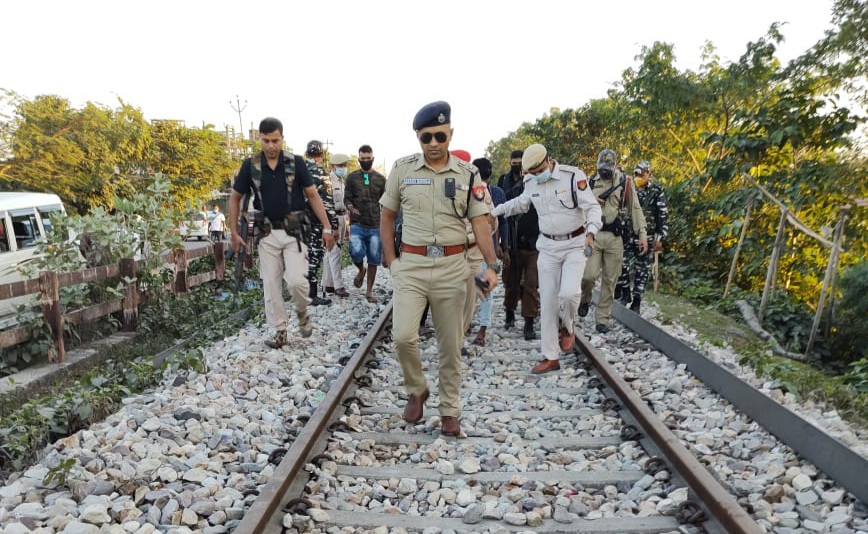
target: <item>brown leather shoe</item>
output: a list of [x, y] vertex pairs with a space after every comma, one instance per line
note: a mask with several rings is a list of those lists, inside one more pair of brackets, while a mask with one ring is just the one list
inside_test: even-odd
[[345, 288], [342, 287], [335, 290], [334, 293], [337, 297], [344, 298], [348, 298], [350, 295]]
[[441, 434], [443, 435], [452, 436], [456, 437], [460, 435], [461, 431], [460, 426], [460, 422], [458, 418], [453, 416], [442, 416], [441, 421]]
[[543, 359], [537, 364], [533, 367], [532, 372], [534, 374], [541, 374], [561, 369], [558, 360], [553, 360]]
[[331, 294], [335, 293], [335, 288], [333, 287], [325, 286], [324, 288], [325, 292]]
[[572, 349], [574, 344], [575, 338], [575, 333], [569, 333], [565, 327], [561, 327], [559, 334], [559, 343], [561, 351], [568, 351]]
[[409, 423], [414, 424], [422, 419], [424, 412], [424, 405], [429, 396], [429, 391], [426, 389], [421, 395], [410, 395], [404, 410], [404, 420]]

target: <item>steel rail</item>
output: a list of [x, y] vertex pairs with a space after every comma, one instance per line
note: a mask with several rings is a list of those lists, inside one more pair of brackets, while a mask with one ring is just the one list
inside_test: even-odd
[[868, 503], [868, 460], [806, 420], [754, 388], [724, 368], [628, 309], [619, 304], [614, 307], [613, 314], [616, 319], [673, 360], [686, 364], [688, 370], [700, 380], [798, 453], [863, 502]]
[[232, 533], [237, 534], [261, 534], [269, 527], [269, 523], [275, 516], [285, 494], [305, 465], [319, 436], [325, 432], [328, 422], [336, 410], [343, 408], [341, 401], [353, 382], [355, 374], [391, 318], [392, 310], [392, 302], [390, 301], [367, 334], [310, 418], [292, 444], [275, 470], [269, 481], [262, 489], [259, 496], [246, 512], [242, 520]]
[[660, 419], [619, 375], [600, 353], [585, 340], [583, 336], [576, 336], [576, 344], [584, 355], [591, 361], [599, 374], [643, 428], [647, 436], [649, 436], [688, 485], [699, 497], [714, 517], [726, 530], [730, 534], [760, 534], [764, 531], [737, 502], [734, 498], [690, 452], [683, 446], [678, 438], [663, 423]]

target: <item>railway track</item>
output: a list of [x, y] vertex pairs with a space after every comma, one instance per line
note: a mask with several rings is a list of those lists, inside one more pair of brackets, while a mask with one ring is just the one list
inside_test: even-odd
[[[343, 357], [344, 369], [289, 447], [278, 452], [276, 471], [234, 533], [327, 532], [399, 531], [648, 533], [669, 532], [739, 533], [763, 531], [681, 443], [586, 339], [577, 339], [576, 354], [563, 357], [561, 371], [538, 376], [528, 373], [531, 356], [507, 356], [474, 347], [464, 363], [462, 437], [440, 437], [435, 381], [423, 420], [412, 426], [401, 419], [405, 401], [399, 364], [392, 354], [389, 332], [391, 309], [390, 303], [351, 356]], [[429, 378], [436, 377], [436, 344], [431, 337], [421, 342], [423, 365]], [[517, 335], [503, 342], [531, 353], [539, 342], [526, 342]], [[496, 378], [489, 363], [496, 358], [501, 362]], [[490, 375], [478, 382], [497, 386], [478, 387], [476, 377]]]

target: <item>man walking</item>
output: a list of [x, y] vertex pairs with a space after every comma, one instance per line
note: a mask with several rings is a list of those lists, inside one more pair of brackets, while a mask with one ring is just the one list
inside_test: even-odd
[[359, 168], [347, 177], [344, 203], [350, 216], [350, 244], [349, 251], [351, 259], [358, 270], [354, 280], [354, 286], [359, 289], [365, 282], [365, 277], [367, 273], [367, 281], [365, 297], [369, 302], [376, 303], [377, 299], [373, 294], [373, 290], [377, 269], [381, 262], [382, 250], [380, 224], [380, 201], [386, 186], [386, 178], [373, 168], [374, 157], [372, 146], [365, 144], [358, 149]]

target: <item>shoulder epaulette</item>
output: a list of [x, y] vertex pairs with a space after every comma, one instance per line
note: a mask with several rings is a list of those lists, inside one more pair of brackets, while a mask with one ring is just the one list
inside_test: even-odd
[[462, 160], [456, 158], [457, 160], [458, 166], [472, 173], [477, 172], [477, 168], [473, 165], [470, 163], [465, 162]]
[[403, 157], [395, 161], [395, 165], [402, 165], [417, 162], [422, 153], [417, 153], [412, 155]]

